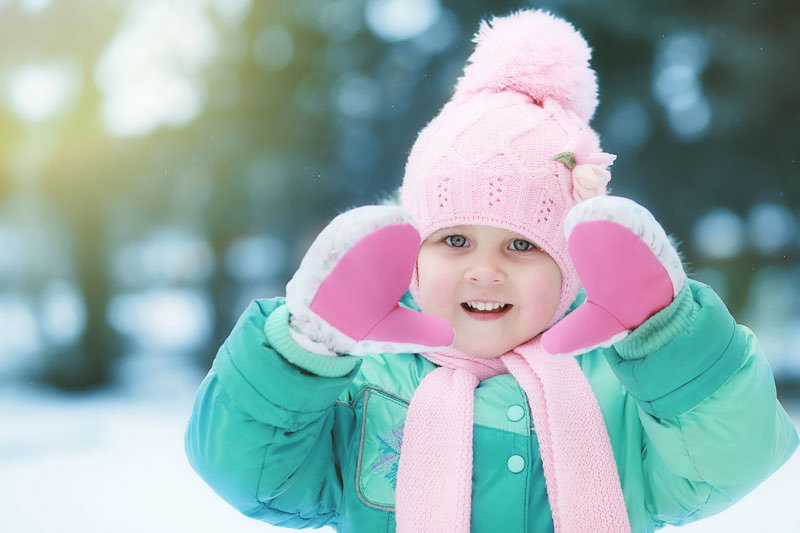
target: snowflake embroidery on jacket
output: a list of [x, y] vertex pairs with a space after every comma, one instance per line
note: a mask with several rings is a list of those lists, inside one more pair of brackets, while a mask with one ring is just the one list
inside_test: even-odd
[[403, 423], [387, 434], [378, 434], [377, 438], [380, 443], [379, 448], [379, 457], [370, 467], [372, 472], [380, 471], [391, 484], [393, 489], [396, 489], [396, 485], [397, 473], [403, 436]]

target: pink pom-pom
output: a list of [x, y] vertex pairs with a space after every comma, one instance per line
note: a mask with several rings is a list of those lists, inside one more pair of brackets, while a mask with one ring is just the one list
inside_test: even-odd
[[591, 50], [582, 36], [571, 24], [544, 11], [523, 10], [504, 17], [495, 17], [490, 22], [483, 21], [474, 39], [476, 47], [456, 88], [455, 97], [466, 97], [482, 90], [499, 91], [512, 90], [526, 94], [541, 105], [546, 99], [553, 99], [566, 109], [572, 110], [587, 123], [592, 117], [598, 102], [596, 75], [589, 65]]

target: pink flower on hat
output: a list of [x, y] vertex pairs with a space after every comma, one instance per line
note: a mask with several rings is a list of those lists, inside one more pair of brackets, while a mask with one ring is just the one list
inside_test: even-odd
[[579, 137], [576, 143], [574, 152], [564, 152], [554, 156], [553, 160], [560, 161], [571, 170], [572, 178], [572, 196], [575, 201], [579, 202], [595, 196], [606, 194], [606, 188], [611, 178], [610, 172], [606, 169], [615, 161], [617, 156], [600, 151], [595, 137], [587, 132]]
[[591, 164], [576, 165], [572, 171], [573, 191], [573, 197], [576, 202], [582, 201], [592, 197], [605, 194], [607, 185], [611, 177], [609, 171], [597, 165]]

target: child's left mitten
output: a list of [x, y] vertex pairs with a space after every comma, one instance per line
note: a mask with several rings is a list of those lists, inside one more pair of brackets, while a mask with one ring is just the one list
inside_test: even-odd
[[585, 302], [553, 326], [542, 335], [543, 348], [551, 354], [576, 355], [618, 342], [651, 316], [670, 304], [684, 285], [686, 278], [680, 258], [665, 232], [648, 210], [630, 199], [611, 196], [598, 196], [579, 203], [572, 208], [565, 219], [564, 228], [572, 261], [587, 295]]

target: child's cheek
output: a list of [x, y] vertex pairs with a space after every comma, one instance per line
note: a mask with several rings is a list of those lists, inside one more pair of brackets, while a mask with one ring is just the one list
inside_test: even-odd
[[561, 290], [561, 281], [560, 272], [545, 270], [540, 273], [539, 277], [530, 280], [524, 292], [528, 305], [529, 312], [537, 316], [533, 317], [537, 321], [549, 321], [555, 311], [559, 301]]
[[436, 267], [436, 265], [429, 262], [423, 262], [420, 266], [419, 274], [420, 288], [420, 305], [423, 312], [444, 319], [449, 319], [448, 310], [451, 306], [454, 296], [452, 274], [445, 269]]

